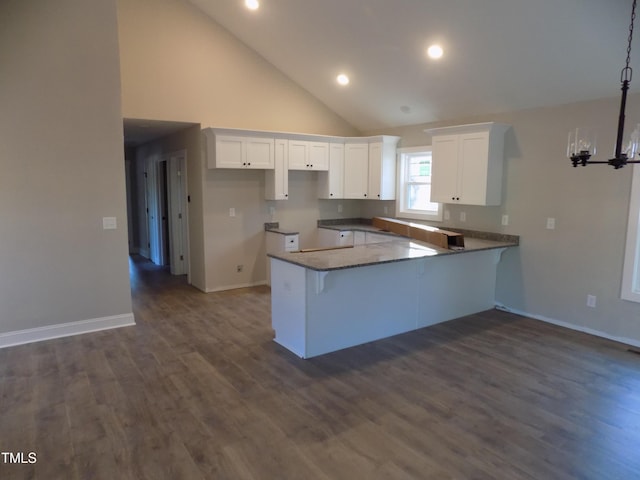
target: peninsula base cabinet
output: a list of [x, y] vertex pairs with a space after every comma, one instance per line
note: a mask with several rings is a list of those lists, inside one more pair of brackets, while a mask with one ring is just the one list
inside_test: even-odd
[[272, 326], [275, 332], [275, 341], [301, 358], [309, 358], [494, 308], [496, 272], [502, 249], [493, 249], [454, 255], [447, 255], [326, 271], [318, 271], [271, 257]]
[[486, 123], [449, 127], [427, 130], [432, 136], [432, 164], [431, 201], [441, 203], [492, 206], [501, 205], [504, 152], [504, 135], [509, 125]]

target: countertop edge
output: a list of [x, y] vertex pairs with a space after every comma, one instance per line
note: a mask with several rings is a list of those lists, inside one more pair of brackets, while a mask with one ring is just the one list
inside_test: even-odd
[[458, 250], [447, 250], [439, 252], [435, 254], [427, 254], [417, 257], [396, 258], [385, 260], [378, 260], [350, 265], [344, 265], [332, 267], [322, 268], [305, 263], [297, 261], [290, 256], [298, 252], [268, 253], [267, 256], [314, 271], [324, 272], [378, 265], [415, 260], [419, 260], [438, 257], [499, 249], [503, 249], [517, 247], [519, 244], [501, 243], [501, 244], [470, 249]]

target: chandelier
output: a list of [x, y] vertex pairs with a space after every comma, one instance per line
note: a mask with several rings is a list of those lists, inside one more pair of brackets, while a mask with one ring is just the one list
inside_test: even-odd
[[621, 88], [622, 92], [621, 99], [614, 158], [608, 160], [598, 161], [589, 160], [596, 152], [596, 138], [593, 130], [582, 128], [577, 128], [569, 133], [567, 151], [567, 156], [571, 159], [573, 166], [592, 164], [608, 164], [618, 169], [629, 163], [640, 163], [640, 160], [633, 160], [640, 145], [640, 123], [632, 133], [628, 142], [623, 146], [626, 101], [630, 82], [632, 77], [632, 69], [629, 65], [635, 17], [636, 0], [633, 0], [629, 30], [626, 63], [621, 72]]

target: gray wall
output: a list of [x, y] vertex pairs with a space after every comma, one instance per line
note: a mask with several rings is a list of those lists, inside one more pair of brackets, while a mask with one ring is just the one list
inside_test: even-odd
[[[497, 300], [507, 307], [558, 323], [565, 323], [579, 329], [602, 333], [608, 336], [640, 343], [640, 305], [620, 299], [620, 292], [631, 181], [631, 166], [617, 171], [608, 166], [596, 165], [574, 169], [565, 155], [567, 135], [570, 129], [579, 126], [591, 126], [598, 131], [599, 159], [608, 159], [613, 153], [619, 104], [618, 97], [590, 102], [459, 120], [447, 124], [459, 124], [493, 121], [509, 124], [513, 128], [506, 134], [505, 155], [504, 201], [500, 207], [446, 206], [452, 218], [444, 224], [466, 228], [504, 232], [521, 236], [521, 246], [505, 254], [499, 270]], [[388, 130], [384, 133], [402, 136], [400, 147], [430, 145], [431, 139], [423, 130], [444, 123], [409, 126]], [[640, 105], [640, 95], [631, 95], [629, 99], [628, 134], [640, 119], [634, 105]], [[587, 308], [587, 294], [597, 295], [597, 308]], [[546, 230], [546, 217], [556, 218], [556, 230]], [[510, 226], [501, 226], [501, 214], [509, 214]], [[459, 222], [460, 211], [466, 212], [467, 222]]]
[[[79, 2], [72, 0], [40, 0], [36, 2], [3, 0], [0, 7], [0, 333], [91, 319], [130, 314], [132, 309], [128, 274], [126, 202], [120, 96], [119, 59], [115, 0]], [[102, 230], [102, 219], [106, 216], [117, 217], [118, 230]]]

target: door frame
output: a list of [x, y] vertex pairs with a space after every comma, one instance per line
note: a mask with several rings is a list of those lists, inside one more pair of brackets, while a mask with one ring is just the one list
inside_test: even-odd
[[162, 156], [161, 161], [167, 161], [167, 186], [170, 241], [169, 240], [170, 269], [172, 274], [177, 275], [187, 274], [190, 281], [189, 245], [189, 227], [187, 184], [187, 149], [167, 153]]

